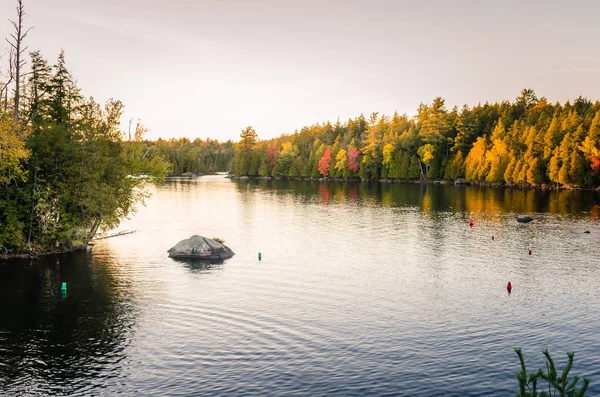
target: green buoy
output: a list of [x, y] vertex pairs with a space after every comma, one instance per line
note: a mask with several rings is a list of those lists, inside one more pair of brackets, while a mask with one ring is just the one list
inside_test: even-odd
[[62, 284], [61, 290], [64, 292], [68, 291], [67, 290], [67, 284], [68, 283], [64, 282]]
[[261, 261], [261, 254], [259, 251], [258, 256], [258, 260]]

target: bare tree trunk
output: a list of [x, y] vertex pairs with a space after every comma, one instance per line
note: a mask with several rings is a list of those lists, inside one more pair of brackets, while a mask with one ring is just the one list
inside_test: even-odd
[[10, 85], [14, 78], [14, 50], [11, 46], [9, 54], [9, 66], [8, 71], [7, 80], [0, 91], [0, 101], [4, 100], [4, 106], [3, 109], [6, 114], [8, 107], [8, 93]]
[[11, 47], [15, 52], [14, 66], [15, 74], [15, 92], [13, 117], [16, 123], [19, 119], [20, 90], [21, 76], [21, 71], [26, 63], [22, 58], [23, 53], [27, 50], [28, 47], [23, 47], [23, 41], [31, 29], [24, 30], [23, 23], [23, 19], [25, 15], [24, 8], [22, 0], [17, 0], [18, 3], [17, 8], [17, 22], [10, 20], [10, 21], [14, 28], [14, 32], [10, 34], [11, 40], [7, 39], [6, 40]]

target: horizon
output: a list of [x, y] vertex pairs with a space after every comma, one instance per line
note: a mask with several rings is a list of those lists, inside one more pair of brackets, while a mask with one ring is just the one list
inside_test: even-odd
[[[126, 105], [121, 129], [127, 130], [128, 119], [139, 119], [149, 129], [146, 139], [194, 138], [238, 141], [241, 130], [251, 124], [262, 141], [292, 133], [304, 126], [352, 118], [373, 112], [390, 115], [396, 111], [413, 117], [420, 103], [429, 103], [438, 96], [444, 98], [448, 108], [515, 100], [521, 90], [529, 87], [552, 103], [572, 101], [581, 96], [596, 101], [600, 96], [600, 57], [590, 51], [600, 30], [593, 18], [600, 5], [592, 1], [578, 1], [566, 6], [557, 2], [478, 4], [462, 1], [450, 5], [435, 1], [425, 4], [409, 2], [304, 2], [302, 7], [276, 2], [204, 1], [198, 4], [186, 4], [182, 0], [158, 1], [143, 5], [139, 1], [120, 2], [112, 0], [98, 4], [66, 0], [49, 3], [38, 0], [25, 1], [25, 26], [34, 28], [25, 41], [30, 50], [39, 49], [52, 65], [63, 48], [68, 66], [85, 96], [92, 96], [101, 103], [114, 96]], [[16, 2], [8, 1], [0, 6], [0, 12], [14, 20]], [[11, 27], [6, 20], [0, 31], [6, 37]]]

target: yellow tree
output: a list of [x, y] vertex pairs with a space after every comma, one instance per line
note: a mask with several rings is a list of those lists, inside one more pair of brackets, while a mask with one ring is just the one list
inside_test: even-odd
[[549, 165], [548, 168], [548, 176], [551, 182], [556, 183], [558, 183], [558, 176], [560, 169], [560, 159], [559, 150], [557, 146], [553, 151], [553, 153], [550, 159]]
[[0, 184], [14, 180], [22, 179], [26, 176], [22, 166], [22, 162], [29, 157], [30, 152], [25, 146], [25, 139], [27, 135], [27, 130], [13, 120], [6, 118], [0, 121]]
[[465, 175], [468, 180], [480, 180], [484, 178], [486, 174], [487, 168], [487, 163], [485, 155], [486, 153], [486, 142], [485, 137], [479, 137], [475, 142], [472, 148], [469, 152], [465, 161]]
[[490, 169], [486, 179], [489, 182], [494, 182], [496, 183], [504, 181], [504, 174], [508, 165], [509, 161], [508, 149], [506, 143], [501, 139], [497, 138], [494, 139], [492, 148], [486, 154], [486, 160], [490, 167]]
[[[429, 168], [431, 164], [435, 157], [435, 147], [431, 144], [427, 144], [422, 146], [418, 149], [417, 153], [420, 159], [421, 163], [425, 164], [426, 167], [425, 172], [425, 176], [428, 176], [429, 172]], [[421, 172], [423, 172], [422, 169], [421, 167]]]
[[348, 161], [347, 152], [345, 149], [340, 149], [337, 154], [335, 158], [336, 162], [334, 167], [337, 172], [336, 176], [337, 175], [339, 176], [344, 175], [344, 174], [347, 168]]
[[383, 167], [382, 172], [382, 177], [389, 177], [391, 167], [392, 167], [394, 160], [394, 154], [395, 150], [394, 145], [390, 144], [392, 143], [387, 143], [383, 148], [383, 159], [382, 163]]

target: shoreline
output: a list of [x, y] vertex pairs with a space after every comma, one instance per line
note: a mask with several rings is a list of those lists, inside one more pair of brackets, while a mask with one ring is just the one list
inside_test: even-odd
[[71, 253], [78, 252], [88, 252], [92, 250], [93, 244], [88, 244], [84, 245], [81, 245], [67, 249], [60, 250], [40, 251], [21, 252], [11, 253], [0, 253], [0, 264], [14, 262], [12, 261], [27, 260], [37, 260], [43, 257], [48, 257], [54, 255], [58, 255]]
[[168, 179], [193, 179], [198, 178], [203, 176], [220, 175], [226, 176], [228, 172], [224, 171], [216, 171], [212, 173], [193, 173], [189, 172], [177, 175], [169, 175], [164, 178]]
[[562, 191], [596, 191], [600, 192], [600, 187], [596, 188], [590, 187], [556, 186], [547, 184], [533, 185], [526, 184], [520, 185], [507, 183], [473, 182], [469, 182], [463, 179], [457, 179], [456, 181], [448, 180], [431, 180], [386, 178], [372, 179], [356, 177], [342, 178], [323, 177], [319, 178], [307, 177], [280, 177], [258, 176], [249, 176], [227, 175], [225, 178], [243, 180], [281, 180], [302, 181], [325, 182], [359, 182], [382, 183], [405, 184], [418, 184], [427, 185], [431, 184], [452, 185], [459, 187], [469, 186], [487, 188], [503, 188], [524, 190], [531, 189]]

